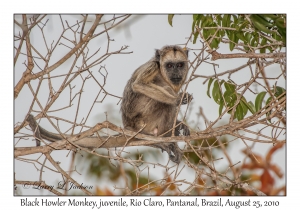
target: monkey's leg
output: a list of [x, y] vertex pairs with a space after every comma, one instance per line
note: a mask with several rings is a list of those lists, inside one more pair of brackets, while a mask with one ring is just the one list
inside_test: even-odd
[[[182, 159], [182, 155], [183, 155], [181, 150], [178, 146], [177, 143], [162, 143], [164, 144], [156, 145], [156, 146], [160, 148], [164, 151], [165, 151], [169, 154], [169, 158], [174, 162], [178, 164], [180, 163]], [[180, 121], [178, 120], [176, 121], [175, 136], [179, 136], [181, 132], [180, 132], [182, 129], [182, 135], [185, 136], [189, 136], [190, 134], [190, 132], [188, 126], [187, 126]]]
[[[182, 153], [180, 149], [176, 143], [161, 143], [157, 144], [149, 145], [148, 146], [161, 149], [163, 153], [165, 150], [168, 153], [169, 157], [170, 160], [178, 164], [179, 164], [182, 158]], [[130, 130], [134, 130], [133, 128], [129, 126], [125, 126], [126, 129]], [[156, 132], [154, 129], [154, 133]], [[171, 133], [170, 134], [171, 136]]]
[[184, 136], [188, 136], [190, 135], [190, 131], [188, 127], [189, 126], [187, 126], [183, 123], [181, 121], [177, 120], [176, 122], [175, 135], [176, 136], [180, 136], [182, 130], [182, 135]]
[[[153, 145], [151, 146], [153, 147], [162, 149], [162, 152], [165, 151], [169, 154], [169, 158], [174, 162], [178, 164], [179, 164], [182, 158], [182, 152], [178, 146], [177, 143], [162, 143]], [[183, 136], [189, 136], [190, 134], [189, 128], [185, 124], [178, 120], [176, 121], [175, 136], [180, 136], [181, 132]], [[167, 135], [167, 136], [171, 136], [171, 130]]]

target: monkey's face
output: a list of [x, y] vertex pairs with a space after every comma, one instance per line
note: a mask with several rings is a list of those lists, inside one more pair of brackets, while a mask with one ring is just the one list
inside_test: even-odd
[[161, 55], [160, 60], [160, 70], [163, 77], [176, 92], [178, 92], [185, 80], [188, 72], [188, 64], [187, 59], [188, 61], [187, 55], [184, 51], [179, 48], [175, 49], [174, 51], [172, 47], [171, 49]]
[[171, 61], [164, 63], [164, 68], [166, 72], [166, 74], [169, 79], [173, 84], [177, 86], [178, 85], [185, 79], [186, 73], [186, 67], [185, 69], [186, 63], [182, 61], [175, 62]]
[[160, 70], [160, 72], [164, 80], [171, 86], [174, 91], [178, 92], [183, 84], [185, 80], [186, 76], [188, 72], [188, 50], [185, 50], [178, 46], [174, 45], [172, 46], [166, 46], [164, 47], [160, 50], [156, 50], [155, 56], [156, 60], [156, 62], [159, 62]]

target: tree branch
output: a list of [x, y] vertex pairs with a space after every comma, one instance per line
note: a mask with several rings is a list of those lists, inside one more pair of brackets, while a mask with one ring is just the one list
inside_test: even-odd
[[221, 54], [216, 51], [209, 50], [212, 56], [211, 60], [214, 61], [219, 59], [223, 59], [240, 58], [282, 58], [286, 57], [286, 53], [284, 52], [285, 53], [280, 52], [282, 53], [243, 53], [225, 54]]
[[[107, 121], [102, 122], [87, 130], [78, 134], [70, 135], [66, 134], [62, 135], [50, 132], [39, 126], [32, 115], [29, 115], [26, 120], [28, 121], [31, 128], [34, 132], [34, 135], [36, 139], [42, 138], [52, 142], [55, 142], [48, 145], [35, 147], [21, 147], [15, 148], [14, 156], [16, 157], [26, 155], [37, 153], [45, 153], [55, 149], [72, 149], [72, 147], [97, 148], [111, 148], [129, 146], [148, 146], [159, 143], [174, 142], [185, 142], [193, 140], [202, 140], [219, 136], [226, 135], [226, 134], [245, 138], [247, 140], [255, 142], [276, 144], [277, 143], [285, 143], [285, 140], [274, 140], [267, 139], [263, 140], [247, 138], [243, 136], [238, 135], [236, 131], [259, 123], [259, 121], [253, 122], [255, 119], [269, 111], [273, 107], [269, 107], [268, 109], [254, 116], [251, 116], [238, 122], [233, 122], [229, 124], [212, 129], [208, 131], [207, 130], [190, 135], [192, 136], [157, 137], [134, 132], [129, 130], [125, 130]], [[95, 132], [99, 131], [104, 128], [106, 128], [120, 133], [120, 135], [108, 136], [93, 136]], [[285, 96], [275, 104], [275, 106], [280, 103], [285, 103]], [[132, 137], [131, 141], [128, 144], [128, 137]]]
[[92, 26], [89, 31], [75, 47], [71, 50], [62, 58], [54, 64], [51, 66], [40, 72], [36, 74], [32, 74], [26, 70], [23, 76], [17, 84], [14, 89], [14, 98], [17, 98], [19, 93], [23, 87], [26, 83], [33, 79], [35, 79], [49, 73], [58, 67], [71, 57], [77, 50], [81, 48], [82, 45], [86, 43], [92, 36], [100, 21], [103, 15], [96, 15], [96, 18]]

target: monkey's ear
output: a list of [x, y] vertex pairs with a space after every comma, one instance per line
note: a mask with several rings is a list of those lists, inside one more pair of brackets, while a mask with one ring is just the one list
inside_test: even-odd
[[155, 58], [157, 62], [160, 62], [160, 54], [161, 54], [160, 50], [156, 49], [155, 52]]
[[188, 49], [184, 47], [183, 49], [187, 57], [188, 57], [189, 50]]

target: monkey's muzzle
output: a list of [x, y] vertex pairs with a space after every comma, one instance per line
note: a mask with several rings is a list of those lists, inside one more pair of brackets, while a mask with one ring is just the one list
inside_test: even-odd
[[181, 82], [182, 78], [180, 77], [172, 77], [171, 79], [172, 83], [177, 84], [179, 84]]

